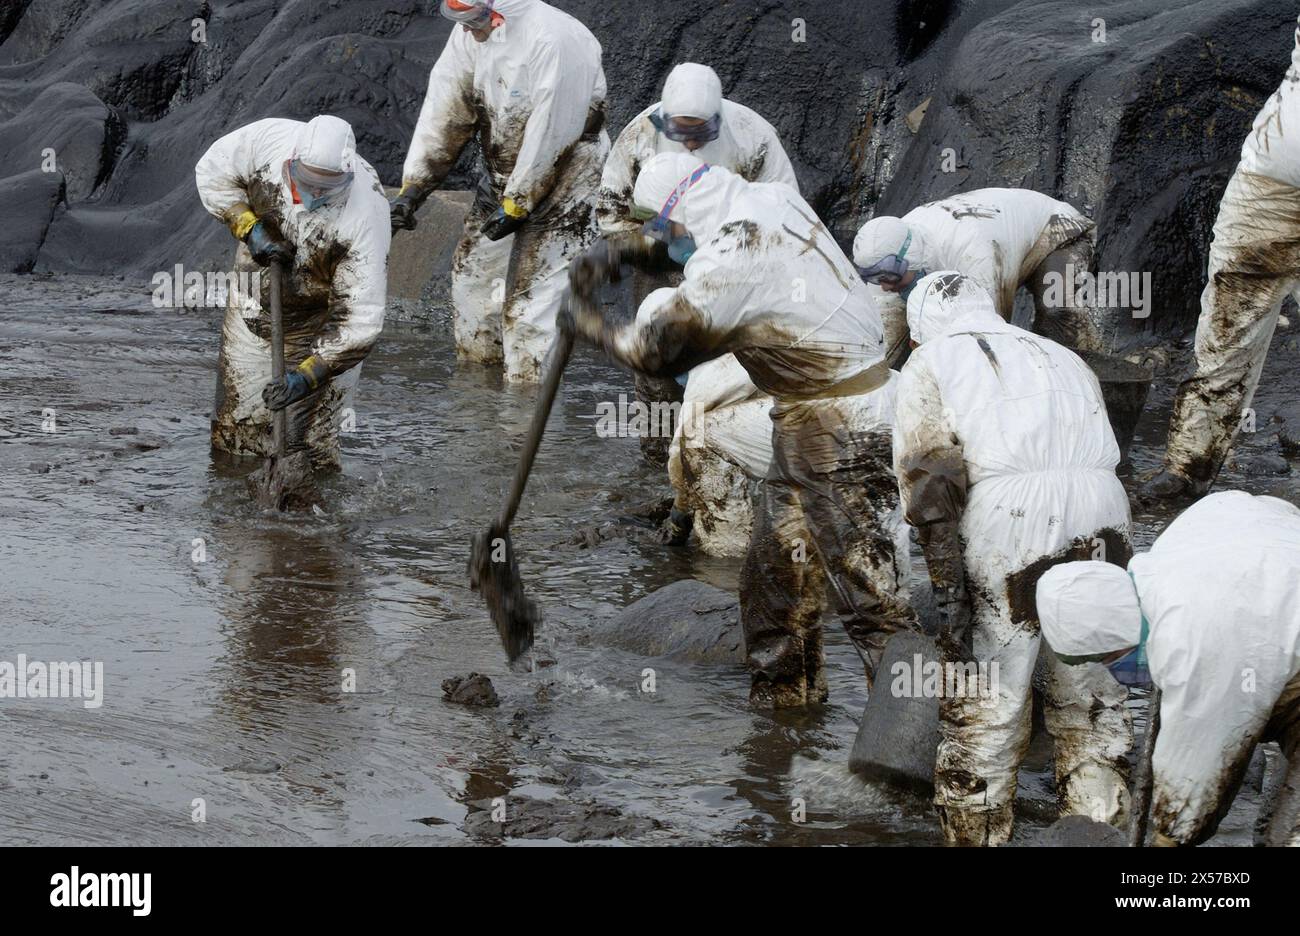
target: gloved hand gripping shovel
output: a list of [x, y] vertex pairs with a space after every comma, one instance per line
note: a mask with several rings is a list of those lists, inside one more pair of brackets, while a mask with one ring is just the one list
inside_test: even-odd
[[532, 646], [539, 614], [535, 603], [525, 595], [508, 529], [516, 514], [565, 369], [574, 345], [574, 332], [565, 325], [558, 330], [548, 356], [545, 376], [541, 386], [532, 421], [524, 441], [510, 492], [496, 520], [487, 530], [473, 537], [468, 569], [472, 588], [482, 593], [498, 631], [508, 659], [512, 662]]

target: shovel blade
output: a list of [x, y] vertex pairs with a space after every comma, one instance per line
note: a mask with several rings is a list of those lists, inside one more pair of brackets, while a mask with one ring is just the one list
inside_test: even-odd
[[468, 568], [471, 588], [482, 594], [496, 628], [509, 661], [513, 662], [533, 645], [539, 614], [536, 604], [525, 595], [509, 532], [494, 527], [473, 537]]
[[249, 475], [246, 482], [250, 493], [262, 509], [282, 511], [303, 510], [309, 509], [317, 500], [310, 457], [307, 452], [295, 452], [282, 457], [269, 456], [261, 466]]

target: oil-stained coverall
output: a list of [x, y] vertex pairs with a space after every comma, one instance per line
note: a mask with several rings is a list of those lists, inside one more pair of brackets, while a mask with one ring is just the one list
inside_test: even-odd
[[[992, 188], [971, 191], [917, 207], [901, 218], [879, 217], [867, 222], [855, 238], [854, 261], [865, 270], [888, 255], [902, 251], [910, 269], [921, 274], [954, 269], [972, 278], [993, 297], [997, 311], [1007, 322], [1012, 320], [1016, 293], [1023, 284], [1033, 292], [1036, 313], [1032, 330], [1074, 350], [1105, 352], [1118, 327], [1106, 311], [1066, 306], [1063, 280], [1069, 264], [1077, 272], [1091, 271], [1094, 249], [1094, 223], [1070, 205], [1031, 190]], [[896, 362], [907, 344], [905, 294], [898, 294], [881, 303], [888, 361]], [[1051, 273], [1059, 277], [1062, 289], [1053, 291]]]
[[1212, 485], [1251, 406], [1284, 299], [1300, 285], [1300, 27], [1290, 66], [1282, 83], [1261, 109], [1243, 146], [1240, 161], [1222, 197], [1210, 249], [1208, 272], [1195, 339], [1195, 372], [1179, 385], [1171, 418], [1162, 483], [1146, 489], [1159, 496], [1205, 493]]
[[[458, 356], [485, 364], [503, 360], [508, 381], [535, 382], [554, 334], [555, 317], [565, 291], [567, 266], [595, 237], [592, 205], [610, 143], [604, 129], [606, 88], [599, 42], [579, 20], [539, 0], [494, 0], [493, 9], [504, 21], [486, 42], [479, 42], [465, 29], [455, 27], [433, 70], [403, 171], [402, 194], [418, 204], [444, 180], [465, 145], [477, 133], [486, 170], [452, 265], [454, 326]], [[480, 232], [494, 214], [503, 210], [527, 219], [517, 231], [495, 242]]]
[[1300, 846], [1300, 602], [1300, 509], [1280, 499], [1228, 490], [1202, 499], [1173, 521], [1147, 552], [1133, 556], [1125, 571], [1092, 562], [1074, 562], [1051, 569], [1037, 584], [1037, 600], [1044, 637], [1056, 653], [1076, 658], [1110, 654], [1140, 645], [1145, 620], [1145, 648], [1151, 679], [1162, 691], [1160, 725], [1153, 756], [1152, 827], [1158, 844], [1197, 845], [1212, 836], [1235, 798], [1257, 743], [1278, 741], [1289, 766], [1269, 836], [1272, 843]]
[[[794, 169], [773, 126], [749, 107], [723, 98], [721, 80], [712, 68], [695, 62], [676, 65], [666, 80], [661, 100], [648, 107], [630, 121], [615, 141], [604, 167], [595, 212], [602, 237], [636, 236], [642, 223], [633, 217], [632, 190], [643, 165], [657, 153], [692, 153], [702, 161], [729, 169], [751, 182], [782, 182], [798, 190]], [[719, 116], [716, 139], [700, 144], [674, 141], [665, 134], [664, 119], [675, 115], [704, 119]], [[633, 271], [631, 283], [634, 308], [640, 305], [654, 288], [677, 285], [681, 280], [678, 267], [661, 263]], [[671, 402], [683, 398], [675, 381], [636, 375], [637, 398], [646, 403]], [[651, 463], [663, 463], [665, 439], [644, 438], [641, 445]]]
[[[635, 370], [664, 377], [678, 374], [703, 361], [733, 352], [759, 390], [772, 396], [773, 455], [741, 577], [741, 610], [752, 681], [752, 702], [796, 707], [826, 699], [820, 615], [827, 591], [871, 678], [887, 640], [899, 628], [916, 626], [892, 539], [898, 494], [890, 471], [889, 450], [894, 377], [882, 361], [880, 320], [851, 264], [809, 205], [789, 186], [779, 183], [750, 183], [723, 167], [712, 167], [690, 184], [701, 164], [689, 154], [660, 154], [646, 163], [632, 195], [637, 207], [659, 212], [696, 242], [679, 288], [652, 294], [631, 323], [606, 323], [598, 306], [577, 309], [577, 331]], [[672, 193], [681, 194], [668, 211]]]
[[701, 548], [711, 556], [742, 557], [748, 549], [753, 519], [752, 488], [765, 477], [772, 458], [772, 398], [760, 392], [733, 354], [729, 354], [697, 366], [690, 373], [669, 455], [668, 473], [674, 489], [676, 509], [693, 516], [693, 529]]
[[[1033, 677], [1040, 644], [1032, 582], [1050, 563], [1098, 554], [1115, 563], [1126, 562], [1129, 551], [1129, 500], [1115, 472], [1120, 456], [1094, 374], [1072, 351], [1003, 321], [988, 293], [974, 280], [952, 270], [923, 277], [908, 299], [908, 325], [917, 347], [900, 375], [894, 437], [894, 463], [908, 522], [916, 528], [940, 608], [957, 632], [940, 641], [946, 660], [958, 661], [966, 651], [988, 668], [997, 693], [991, 698], [943, 697], [935, 795], [946, 840], [959, 844], [1001, 844], [1010, 837], [1018, 767], [1030, 740]], [[1118, 824], [1126, 815], [1125, 755], [1131, 745], [1131, 723], [1124, 706], [1128, 694], [1102, 666], [1073, 669], [1051, 660], [1047, 668], [1045, 722], [1056, 743], [1056, 784], [1063, 811]]]
[[[283, 280], [282, 295], [286, 367], [310, 360], [319, 369], [320, 385], [308, 396], [288, 406], [286, 446], [290, 452], [307, 450], [317, 470], [339, 466], [339, 427], [343, 411], [350, 406], [362, 364], [382, 330], [387, 290], [387, 258], [390, 241], [389, 208], [376, 172], [356, 151], [352, 130], [339, 118], [318, 117], [309, 124], [287, 119], [260, 119], [217, 140], [197, 163], [194, 174], [203, 207], [236, 230], [252, 215], [297, 249]], [[254, 263], [244, 243], [236, 251], [235, 273], [260, 275], [239, 278], [229, 293], [220, 344], [216, 406], [212, 426], [212, 446], [237, 455], [271, 456], [271, 415], [260, 394], [271, 377], [269, 276]], [[335, 143], [355, 177], [345, 200], [308, 210], [289, 181], [287, 163], [301, 154], [312, 128], [339, 136]]]

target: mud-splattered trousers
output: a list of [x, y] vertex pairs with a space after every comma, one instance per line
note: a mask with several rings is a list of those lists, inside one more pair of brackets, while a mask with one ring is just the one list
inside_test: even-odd
[[759, 391], [734, 355], [727, 355], [694, 368], [689, 374], [677, 426], [670, 446], [667, 469], [675, 494], [675, 508], [693, 514], [695, 539], [706, 554], [741, 558], [748, 548], [753, 518], [753, 495], [772, 463], [772, 399]]
[[1226, 188], [1213, 232], [1206, 287], [1201, 298], [1201, 312], [1195, 338], [1195, 372], [1179, 386], [1171, 419], [1165, 462], [1167, 469], [1187, 479], [1196, 493], [1205, 493], [1213, 483], [1246, 417], [1256, 390], [1284, 299], [1300, 285], [1300, 189], [1238, 168]]
[[[669, 406], [683, 401], [683, 388], [677, 379], [656, 377], [639, 373], [633, 375], [636, 401], [647, 407]], [[632, 316], [652, 291], [661, 288], [675, 288], [682, 280], [681, 273], [676, 271], [655, 273], [634, 269], [630, 278], [631, 310]], [[640, 441], [642, 456], [652, 465], [668, 465], [671, 436], [665, 438], [663, 434], [644, 435]]]
[[[236, 287], [228, 293], [218, 359], [216, 401], [211, 427], [211, 439], [214, 449], [240, 456], [272, 456], [272, 415], [262, 402], [261, 391], [271, 378], [269, 299], [265, 298], [271, 276], [252, 261], [245, 246], [239, 246], [234, 271], [251, 275], [245, 282], [261, 284], [260, 296]], [[286, 408], [286, 447], [289, 452], [309, 450], [313, 466], [317, 471], [340, 468], [339, 432], [342, 423], [352, 406], [362, 367], [358, 364], [323, 382], [320, 388]], [[314, 344], [330, 320], [329, 300], [299, 272], [284, 277], [282, 300], [286, 362], [299, 361], [312, 354]]]
[[1035, 596], [1036, 580], [1055, 562], [1096, 558], [1122, 564], [1130, 557], [1128, 499], [1115, 473], [1119, 453], [1095, 378], [1079, 358], [1060, 346], [1002, 322], [991, 307], [922, 342], [900, 376], [895, 423], [895, 465], [908, 521], [916, 526], [935, 588], [969, 595], [973, 659], [988, 666], [990, 685], [978, 693], [942, 698], [935, 799], [946, 840], [957, 844], [997, 845], [1010, 838], [1018, 769], [1030, 742], [1032, 692], [1037, 666], [1044, 694], [1046, 727], [1056, 743], [1056, 781], [1062, 811], [1118, 824], [1127, 813], [1126, 754], [1132, 743], [1131, 722], [1124, 706], [1128, 694], [1100, 664], [1066, 668], [1042, 648]]
[[1127, 754], [1132, 742], [1131, 719], [1125, 707], [1128, 693], [1101, 664], [1065, 666], [1042, 642], [1033, 599], [1037, 579], [1052, 563], [1091, 558], [1099, 543], [1106, 544], [1108, 560], [1122, 565], [1129, 559], [1127, 537], [1111, 529], [1080, 540], [1073, 548], [1011, 575], [990, 574], [989, 565], [972, 557], [964, 565], [973, 614], [973, 658], [989, 665], [992, 693], [941, 699], [940, 743], [936, 762], [936, 802], [946, 840], [957, 845], [999, 845], [1010, 839], [1018, 769], [1030, 744], [1034, 682], [1042, 689], [1045, 726], [1055, 742], [1055, 778], [1060, 813], [1086, 815], [1098, 821], [1119, 825], [1128, 818]]
[[495, 213], [503, 195], [486, 176], [466, 221], [465, 233], [455, 253], [452, 269], [453, 322], [458, 357], [480, 363], [505, 363], [507, 380], [532, 383], [540, 379], [541, 369], [555, 333], [555, 320], [565, 292], [569, 264], [596, 239], [592, 207], [608, 145], [604, 132], [598, 132], [579, 142], [570, 151], [555, 188], [519, 232], [495, 242], [482, 237], [479, 229]]
[[774, 460], [755, 504], [754, 526], [740, 579], [741, 612], [751, 679], [751, 702], [792, 708], [827, 700], [821, 615], [828, 602], [862, 656], [868, 681], [872, 681], [887, 641], [896, 631], [917, 626], [907, 595], [908, 554], [899, 519], [898, 500], [890, 459], [892, 382], [874, 393], [885, 399], [850, 397], [793, 403], [778, 401], [772, 410]]
[[755, 396], [737, 401], [695, 396], [695, 382], [707, 382], [721, 366], [725, 375], [740, 367], [730, 356], [694, 369], [683, 406], [680, 427], [673, 440], [667, 470], [675, 492], [675, 506], [694, 515], [694, 534], [701, 549], [709, 555], [740, 558], [747, 553], [753, 524], [754, 495], [772, 463], [772, 400], [748, 386]]

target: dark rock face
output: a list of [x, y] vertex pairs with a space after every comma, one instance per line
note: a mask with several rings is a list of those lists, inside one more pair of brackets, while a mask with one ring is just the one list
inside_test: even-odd
[[40, 246], [44, 239], [57, 206], [64, 200], [63, 175], [46, 173], [37, 168], [28, 172], [0, 180], [0, 202], [6, 206], [6, 222], [0, 229], [0, 272], [13, 273], [30, 272], [36, 262]]
[[630, 605], [611, 619], [596, 626], [593, 636], [598, 642], [652, 657], [664, 657], [684, 661], [743, 664], [745, 659], [744, 640], [740, 622], [738, 599], [732, 594], [694, 580], [682, 580], [655, 591]]
[[[1157, 302], [1151, 321], [1133, 322], [1133, 329], [1184, 330], [1194, 319], [1204, 276], [1205, 252], [1221, 192], [1255, 112], [1286, 72], [1296, 11], [1283, 0], [1103, 0], [1083, 10], [1072, 0], [775, 0], [706, 10], [686, 0], [647, 4], [554, 0], [589, 26], [604, 45], [612, 132], [658, 95], [666, 72], [677, 62], [698, 59], [717, 68], [727, 96], [758, 109], [782, 132], [807, 196], [845, 242], [874, 210], [896, 213], [968, 187], [1029, 185], [1073, 202], [1097, 219], [1102, 269], [1152, 272]], [[335, 4], [279, 4], [266, 0], [9, 0], [0, 11], [0, 181], [40, 168], [32, 153], [54, 146], [70, 197], [48, 224], [30, 222], [17, 253], [36, 255], [35, 270], [151, 274], [180, 262], [197, 270], [229, 261], [228, 232], [203, 213], [194, 190], [192, 165], [217, 136], [257, 118], [335, 113], [355, 125], [360, 151], [395, 185], [432, 64], [451, 29], [427, 0], [356, 0]], [[450, 185], [467, 187], [474, 153], [466, 152]], [[1105, 20], [1106, 42], [1095, 42], [1095, 19]]]
[[48, 86], [20, 111], [0, 124], [0, 166], [7, 172], [20, 173], [40, 168], [64, 177], [69, 202], [85, 201], [111, 174], [117, 150], [125, 139], [126, 129], [120, 115], [83, 86], [68, 81]]
[[[1220, 198], [1256, 112], [1281, 81], [1289, 62], [1296, 16], [1294, 4], [1232, 0], [1129, 0], [1083, 6], [1068, 2], [1023, 2], [979, 19], [955, 45], [947, 34], [938, 41], [950, 55], [948, 67], [935, 83], [925, 121], [881, 198], [880, 213], [899, 214], [917, 203], [971, 188], [1011, 185], [1035, 188], [1075, 204], [1098, 223], [1098, 263], [1101, 270], [1151, 272], [1156, 303], [1151, 322], [1133, 322], [1133, 329], [1182, 330], [1194, 323], [1205, 275], [1207, 247]], [[963, 4], [958, 23], [966, 23], [995, 4]], [[940, 157], [949, 147], [957, 155], [957, 171], [944, 174]], [[1093, 20], [1105, 21], [1104, 43], [1100, 34]]]

